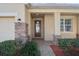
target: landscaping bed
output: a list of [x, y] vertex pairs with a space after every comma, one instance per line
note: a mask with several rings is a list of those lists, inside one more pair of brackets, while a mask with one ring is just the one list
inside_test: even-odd
[[59, 39], [58, 44], [59, 42], [59, 46], [62, 50], [63, 48], [64, 54], [64, 55], [69, 56], [79, 56], [79, 39]]
[[79, 39], [59, 39], [58, 42], [59, 45], [58, 46], [56, 45], [50, 45], [50, 46], [54, 52], [56, 56], [79, 56]]
[[57, 57], [58, 56], [64, 56], [64, 52], [63, 49], [62, 49], [58, 46], [54, 45], [50, 45], [50, 46]]
[[0, 42], [0, 56], [39, 56], [40, 55], [40, 51], [38, 49], [37, 43], [32, 41], [30, 43], [29, 41], [23, 46], [19, 49], [16, 44], [15, 40], [7, 40], [9, 41]]

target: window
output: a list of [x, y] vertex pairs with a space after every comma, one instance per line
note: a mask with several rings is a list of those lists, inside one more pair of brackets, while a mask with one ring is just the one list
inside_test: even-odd
[[61, 19], [60, 30], [63, 31], [64, 31], [64, 19]]
[[72, 23], [71, 25], [71, 19], [61, 19], [60, 22], [60, 30], [63, 31], [71, 31], [71, 27]]
[[71, 19], [66, 19], [65, 22], [65, 31], [71, 31]]
[[40, 24], [38, 20], [36, 23], [36, 32], [39, 33], [40, 31]]

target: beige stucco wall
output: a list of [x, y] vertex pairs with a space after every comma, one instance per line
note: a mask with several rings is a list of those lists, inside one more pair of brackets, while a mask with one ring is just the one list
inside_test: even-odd
[[47, 40], [53, 40], [54, 28], [54, 15], [50, 14], [45, 14], [44, 25], [44, 32], [45, 30], [44, 35], [45, 35], [44, 39]]
[[[11, 13], [16, 13], [17, 20], [19, 18], [23, 21], [21, 22], [25, 22], [25, 5], [23, 4], [19, 4], [13, 3], [15, 4], [10, 3], [12, 4], [4, 3], [6, 4], [3, 3], [1, 4], [0, 5], [0, 13], [8, 13], [6, 14]], [[17, 21], [16, 19], [15, 21]]]
[[54, 28], [55, 30], [54, 33], [55, 31], [54, 35], [56, 36], [60, 36], [60, 19], [61, 13], [59, 12], [54, 12], [54, 21], [55, 19], [54, 24], [55, 22], [55, 27]]
[[78, 33], [76, 34], [79, 34], [79, 14], [77, 17], [77, 31]]
[[35, 33], [34, 35], [35, 31], [34, 26], [35, 26], [34, 22], [35, 18], [31, 18], [31, 32], [32, 34], [31, 35], [34, 39], [35, 35]]
[[62, 14], [61, 18], [71, 18], [72, 20], [72, 31], [70, 32], [61, 32], [61, 38], [76, 38], [77, 30], [77, 16], [75, 15], [65, 15], [63, 16]]
[[32, 37], [32, 32], [31, 30], [32, 26], [31, 28], [32, 22], [31, 24], [32, 21], [31, 14], [28, 10], [28, 8], [25, 8], [25, 21], [28, 25], [28, 36]]
[[[44, 32], [45, 38], [45, 40], [53, 40], [53, 35], [55, 32], [55, 23], [54, 19], [55, 21], [54, 16], [55, 15], [47, 14], [45, 16], [45, 20], [44, 18], [45, 22], [44, 20], [45, 26], [44, 28], [46, 29], [44, 29], [45, 33]], [[60, 31], [60, 34], [61, 38], [76, 38], [76, 36], [78, 29], [77, 31], [77, 27], [78, 21], [77, 23], [78, 19], [77, 15], [73, 14], [75, 15], [60, 15], [60, 18], [71, 18], [72, 20], [72, 31], [70, 32], [62, 32]], [[61, 29], [57, 29], [59, 30]]]
[[45, 9], [44, 8], [42, 9], [38, 8], [40, 9], [29, 9], [29, 12], [33, 12], [34, 14], [34, 12], [43, 13], [51, 13], [56, 12], [60, 12], [64, 13], [62, 12], [69, 13], [79, 13], [79, 9], [72, 9], [74, 8], [70, 9], [52, 9], [54, 8], [48, 9], [49, 8]]

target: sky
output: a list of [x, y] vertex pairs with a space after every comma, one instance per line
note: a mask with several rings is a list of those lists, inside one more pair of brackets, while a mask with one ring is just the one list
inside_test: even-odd
[[79, 0], [0, 0], [0, 3], [79, 3]]

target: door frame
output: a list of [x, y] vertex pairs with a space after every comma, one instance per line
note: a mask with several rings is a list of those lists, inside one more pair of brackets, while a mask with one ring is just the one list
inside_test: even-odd
[[32, 19], [31, 23], [32, 22], [31, 24], [32, 28], [31, 26], [32, 30], [32, 38], [44, 38], [44, 17], [39, 17], [41, 21], [41, 37], [35, 37], [35, 32], [34, 25], [35, 27], [34, 22], [36, 17], [32, 17], [31, 21]]
[[[41, 29], [42, 31], [41, 27], [42, 23], [41, 25], [41, 20], [34, 20], [34, 37], [41, 37]], [[37, 34], [36, 29], [36, 25], [37, 21], [39, 24], [39, 32]]]

